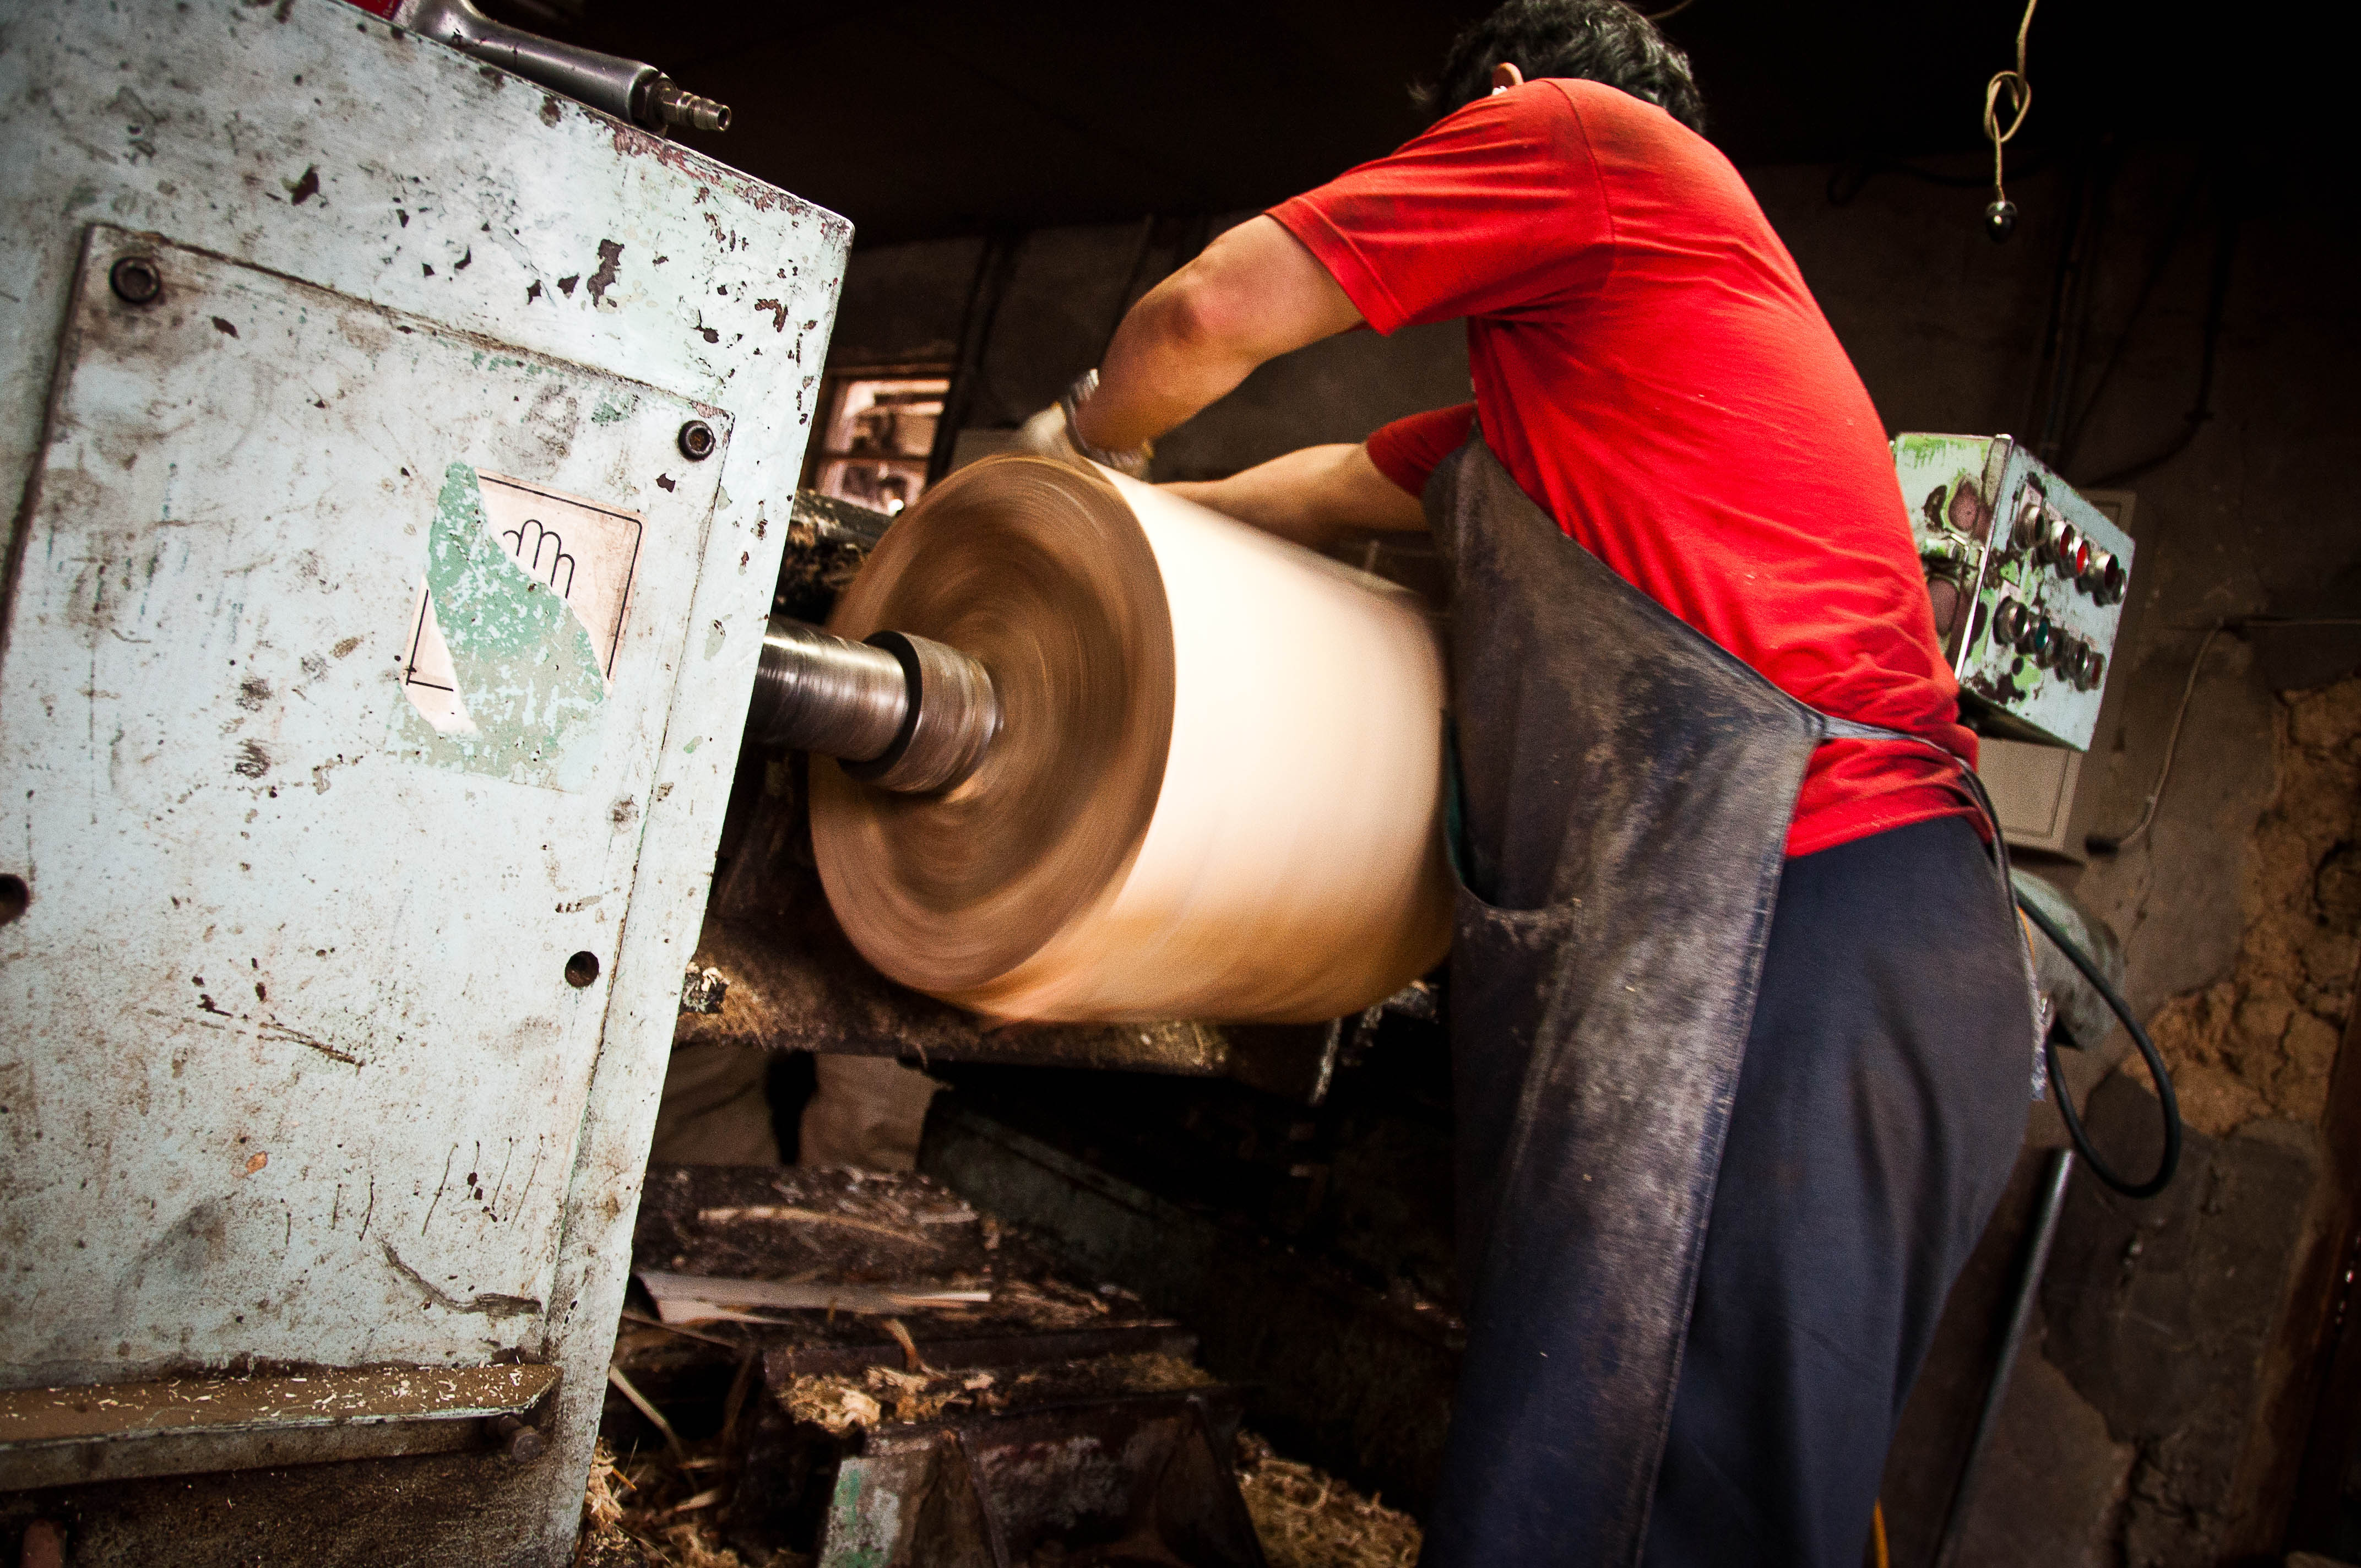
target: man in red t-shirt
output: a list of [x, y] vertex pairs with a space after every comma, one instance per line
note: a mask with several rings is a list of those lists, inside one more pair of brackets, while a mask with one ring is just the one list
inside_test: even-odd
[[[1686, 60], [1619, 0], [1515, 0], [1455, 45], [1433, 127], [1396, 151], [1231, 230], [1132, 310], [1098, 374], [1028, 430], [1114, 466], [1144, 470], [1148, 444], [1277, 356], [1339, 331], [1466, 319], [1475, 401], [1397, 422], [1360, 444], [1308, 448], [1223, 480], [1172, 488], [1268, 531], [1315, 546], [1351, 528], [1422, 529], [1453, 490], [1435, 476], [1473, 435], [1562, 533], [1688, 630], [1672, 634], [1735, 659], [1803, 708], [1869, 728], [1811, 749], [1784, 836], [1784, 863], [1728, 1124], [1660, 1467], [1642, 1460], [1644, 1562], [1729, 1564], [1856, 1562], [1892, 1429], [1949, 1287], [2005, 1181], [2024, 1124], [2026, 996], [2015, 929], [1990, 894], [1982, 817], [1958, 777], [1976, 743], [1960, 723], [1879, 415], [1795, 267], [1733, 167], [1706, 140]], [[1449, 1564], [1560, 1555], [1546, 1510], [1504, 1524], [1550, 1472], [1521, 1470], [1513, 1498], [1475, 1455], [1562, 1449], [1545, 1408], [1489, 1445], [1460, 1430], [1499, 1418], [1462, 1391], [1427, 1560]], [[1531, 868], [1487, 865], [1479, 845], [1468, 880], [1513, 910], [1544, 901]], [[1624, 1482], [1570, 1473], [1568, 1490]]]

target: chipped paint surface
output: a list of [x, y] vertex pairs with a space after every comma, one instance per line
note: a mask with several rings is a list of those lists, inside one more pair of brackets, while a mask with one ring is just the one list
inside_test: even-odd
[[[490, 1348], [535, 1351], [555, 1282], [565, 1190], [607, 1020], [606, 987], [566, 984], [568, 958], [587, 949], [610, 972], [638, 874], [637, 816], [612, 807], [652, 793], [719, 470], [666, 492], [652, 486], [687, 417], [729, 423], [712, 408], [523, 351], [489, 355], [478, 338], [219, 258], [101, 225], [93, 229], [32, 501], [0, 681], [0, 764], [40, 916], [16, 923], [0, 1025], [11, 1040], [58, 1043], [20, 1060], [30, 1103], [12, 1106], [0, 1243], [14, 1311], [0, 1317], [0, 1357], [12, 1382], [118, 1378], [243, 1355], [333, 1365], [480, 1362]], [[477, 466], [634, 508], [650, 538], [609, 675], [582, 618], [492, 530]], [[422, 565], [471, 729], [439, 735], [405, 696], [406, 648]], [[154, 307], [126, 308], [104, 282], [115, 258], [153, 257], [169, 291]]]
[[437, 725], [412, 699], [395, 710], [391, 743], [405, 757], [520, 783], [581, 786], [598, 759], [608, 693], [602, 657], [582, 619], [558, 593], [502, 544], [487, 516], [478, 472], [466, 463], [452, 463], [445, 470], [427, 540], [425, 585], [436, 631], [447, 659], [458, 723]]
[[[884, 1459], [851, 1457], [841, 1462], [829, 1508], [819, 1555], [819, 1568], [887, 1568], [908, 1544], [901, 1509], [902, 1491], [891, 1485], [874, 1485], [879, 1479], [917, 1479], [901, 1474], [913, 1468], [901, 1454]], [[883, 1469], [886, 1477], [872, 1475]]]
[[[450, 1560], [557, 1563], [569, 1548], [684, 959], [694, 945], [784, 531], [760, 528], [758, 503], [794, 486], [851, 232], [844, 221], [713, 161], [542, 93], [504, 92], [472, 61], [331, 0], [107, 6], [23, 0], [0, 47], [0, 484], [15, 500], [40, 467], [35, 504], [11, 520], [20, 575], [0, 641], [0, 864], [34, 884], [31, 912], [0, 930], [0, 1381], [13, 1387], [127, 1379], [238, 1358], [478, 1365], [506, 1350], [562, 1367], [549, 1453], [480, 1524], [500, 1549]], [[445, 476], [456, 462], [644, 514], [652, 543], [615, 654], [595, 761], [574, 793], [405, 759], [386, 747], [403, 705], [398, 664]], [[221, 258], [204, 290], [164, 299], [150, 341], [113, 341], [60, 372], [60, 327], [107, 301], [103, 268], [75, 301], [76, 269], [93, 223], [153, 233]], [[688, 407], [730, 435], [703, 466], [664, 450]], [[600, 957], [598, 982], [577, 991], [559, 976], [577, 949]], [[43, 442], [53, 384], [64, 440]]]

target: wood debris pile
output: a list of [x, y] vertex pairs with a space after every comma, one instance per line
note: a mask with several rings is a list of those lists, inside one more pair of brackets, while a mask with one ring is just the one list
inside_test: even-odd
[[1248, 1431], [1239, 1433], [1238, 1465], [1240, 1488], [1270, 1568], [1412, 1568], [1422, 1541], [1419, 1525], [1407, 1515], [1385, 1507], [1378, 1497], [1366, 1497], [1313, 1466], [1279, 1458], [1267, 1442]]
[[722, 1543], [713, 1518], [724, 1493], [709, 1482], [721, 1468], [718, 1441], [686, 1445], [677, 1457], [663, 1451], [618, 1461], [602, 1438], [596, 1451], [586, 1489], [583, 1526], [574, 1560], [574, 1568], [811, 1568], [808, 1556], [784, 1550], [753, 1559]]
[[1216, 1380], [1189, 1361], [1168, 1355], [1147, 1354], [1097, 1358], [1077, 1365], [1054, 1364], [1023, 1370], [905, 1371], [883, 1366], [870, 1366], [858, 1375], [800, 1376], [787, 1389], [785, 1401], [789, 1415], [836, 1433], [874, 1425], [886, 1416], [898, 1422], [931, 1421], [949, 1416], [997, 1413], [1021, 1396], [1027, 1402], [1061, 1395], [1082, 1397], [1117, 1387], [1128, 1393], [1163, 1392], [1213, 1385]]

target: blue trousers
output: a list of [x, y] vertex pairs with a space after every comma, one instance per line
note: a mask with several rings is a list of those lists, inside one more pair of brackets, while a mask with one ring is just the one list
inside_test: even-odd
[[2023, 940], [1999, 902], [1983, 844], [1962, 818], [1898, 828], [1788, 861], [1783, 872], [1763, 971], [1705, 1242], [1700, 1278], [1642, 1559], [1647, 1568], [1857, 1567], [1892, 1433], [1952, 1285], [2005, 1186], [2026, 1127], [2031, 1063], [2024, 982], [2011, 945]]

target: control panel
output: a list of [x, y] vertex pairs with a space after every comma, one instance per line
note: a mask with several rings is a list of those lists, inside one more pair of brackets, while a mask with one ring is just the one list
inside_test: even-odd
[[2133, 561], [2134, 546], [2125, 531], [2008, 437], [1905, 433], [1892, 443], [1894, 460], [1927, 578], [1941, 646], [1960, 684], [1963, 713], [1979, 729], [2012, 739], [2087, 750], [2094, 730]]

